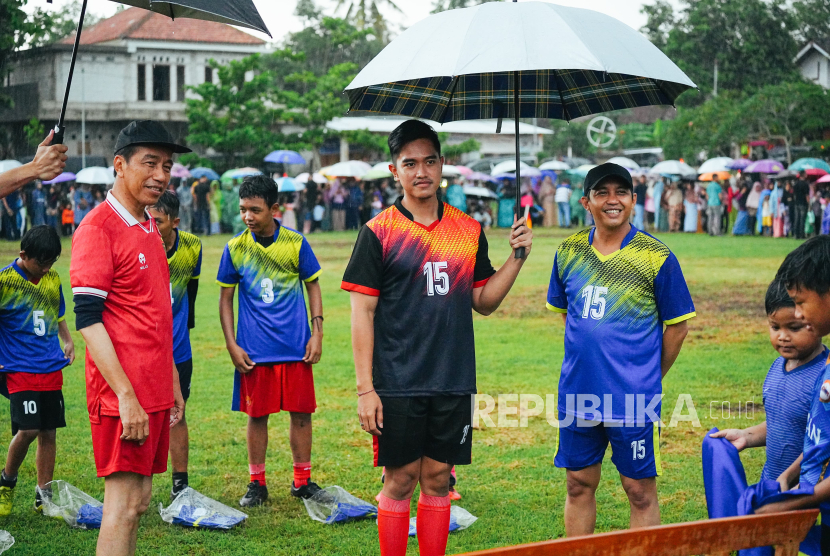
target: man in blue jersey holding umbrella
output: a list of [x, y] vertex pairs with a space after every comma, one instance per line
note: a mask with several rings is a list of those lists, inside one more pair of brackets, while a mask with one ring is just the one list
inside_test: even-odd
[[569, 237], [557, 248], [547, 300], [548, 309], [562, 314], [566, 324], [565, 353], [559, 384], [559, 440], [554, 465], [567, 469], [566, 535], [575, 536], [593, 533], [596, 521], [596, 491], [601, 477], [601, 464], [609, 442], [613, 448], [612, 458], [631, 506], [631, 528], [660, 525], [656, 478], [662, 473], [659, 450], [661, 381], [676, 360], [687, 333], [687, 320], [695, 316], [695, 308], [676, 258], [663, 243], [628, 223], [636, 200], [630, 173], [618, 164], [606, 163], [589, 171], [581, 204], [593, 217], [597, 225]]

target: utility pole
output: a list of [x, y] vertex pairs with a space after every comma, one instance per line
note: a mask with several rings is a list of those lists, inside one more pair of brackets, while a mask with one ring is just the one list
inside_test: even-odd
[[82, 104], [82, 128], [81, 132], [82, 158], [82, 168], [86, 168], [86, 138], [85, 115], [85, 68], [81, 67], [81, 82]]
[[714, 81], [713, 96], [716, 97], [718, 96], [718, 61], [716, 57], [714, 64]]

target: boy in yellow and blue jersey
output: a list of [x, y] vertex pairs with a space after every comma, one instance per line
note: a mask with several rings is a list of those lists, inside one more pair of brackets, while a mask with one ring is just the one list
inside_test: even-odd
[[[179, 199], [170, 191], [165, 191], [154, 206], [148, 209], [155, 222], [165, 244], [169, 269], [173, 316], [173, 352], [174, 362], [178, 370], [181, 391], [185, 403], [189, 398], [192, 384], [193, 362], [189, 330], [195, 327], [195, 307], [202, 261], [202, 245], [200, 239], [195, 235], [179, 230]], [[170, 431], [170, 455], [172, 470], [172, 498], [188, 486], [189, 435], [185, 412], [180, 420]]]
[[[34, 227], [22, 237], [20, 257], [0, 271], [0, 381], [4, 381], [10, 401], [11, 429], [13, 436], [4, 468], [0, 476], [0, 516], [8, 516], [11, 512], [18, 471], [28, 451], [29, 445], [37, 439], [37, 484], [34, 509], [41, 511], [43, 497], [51, 497], [51, 490], [45, 487], [53, 479], [56, 451], [56, 429], [66, 427], [62, 386], [63, 382], [62, 369], [74, 361], [74, 345], [64, 318], [65, 306], [59, 275], [51, 268], [61, 253], [60, 239], [53, 227], [43, 225]], [[64, 341], [63, 350], [58, 338]]]
[[600, 481], [601, 464], [609, 442], [613, 449], [612, 460], [618, 470], [631, 507], [631, 528], [660, 524], [660, 518], [655, 477], [661, 474], [659, 451], [659, 428], [662, 379], [676, 360], [687, 332], [686, 321], [695, 316], [694, 306], [677, 259], [662, 242], [628, 224], [636, 198], [629, 172], [620, 166], [607, 163], [593, 169], [586, 177], [582, 204], [593, 216], [597, 226], [569, 237], [557, 248], [547, 300], [548, 308], [566, 318], [565, 355], [560, 376], [558, 410], [561, 422], [555, 466], [567, 469], [566, 535], [593, 534], [596, 518], [596, 490]]
[[[245, 179], [239, 190], [239, 209], [248, 229], [231, 239], [222, 255], [217, 280], [222, 288], [220, 296], [220, 317], [228, 351], [235, 368], [232, 409], [248, 414], [247, 444], [251, 479], [247, 492], [240, 502], [243, 507], [260, 505], [268, 499], [265, 474], [269, 414], [285, 411], [290, 413], [290, 441], [293, 459], [293, 480], [290, 491], [293, 496], [306, 499], [321, 491], [320, 487], [310, 480], [312, 439], [311, 415], [316, 409], [312, 365], [320, 360], [323, 333], [322, 298], [319, 283], [321, 268], [308, 242], [299, 232], [283, 226], [272, 216], [277, 207], [278, 190], [274, 180], [264, 176], [254, 176]], [[239, 289], [239, 322], [235, 332], [233, 299], [237, 285]], [[308, 292], [311, 326], [303, 292], [303, 284]]]

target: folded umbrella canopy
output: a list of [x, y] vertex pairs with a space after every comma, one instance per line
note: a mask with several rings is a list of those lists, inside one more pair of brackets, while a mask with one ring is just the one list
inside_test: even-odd
[[[162, 14], [171, 18], [186, 18], [217, 22], [244, 27], [262, 32], [271, 36], [252, 0], [175, 0], [167, 1], [145, 0], [113, 0], [119, 3], [141, 8]], [[87, 0], [83, 0], [77, 30], [75, 35], [73, 48], [65, 93], [59, 120], [54, 130], [55, 134], [51, 144], [63, 144], [65, 128], [64, 122], [78, 50], [80, 43], [87, 4]], [[53, 0], [47, 0], [50, 4]]]
[[[413, 25], [392, 42], [364, 68], [347, 88], [351, 112], [396, 114], [432, 120], [442, 123], [464, 119], [514, 118], [517, 166], [520, 158], [519, 118], [550, 118], [567, 120], [596, 113], [640, 106], [673, 104], [678, 95], [695, 85], [675, 64], [638, 32], [609, 16], [585, 9], [560, 6], [543, 2], [522, 2], [491, 2], [470, 8], [450, 10], [433, 15]], [[517, 186], [516, 212], [520, 210], [520, 190]]]

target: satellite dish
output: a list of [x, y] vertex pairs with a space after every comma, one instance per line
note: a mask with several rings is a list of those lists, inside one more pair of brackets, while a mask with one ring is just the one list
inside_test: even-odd
[[609, 118], [605, 116], [597, 116], [590, 121], [587, 128], [587, 138], [592, 145], [598, 148], [605, 148], [610, 146], [616, 139], [617, 129], [615, 123]]

